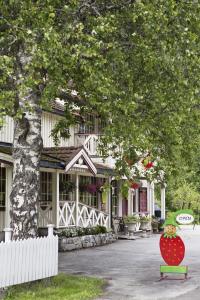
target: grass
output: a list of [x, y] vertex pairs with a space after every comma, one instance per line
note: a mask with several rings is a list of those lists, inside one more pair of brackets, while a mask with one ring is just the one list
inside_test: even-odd
[[59, 275], [51, 278], [33, 282], [14, 286], [9, 288], [8, 289], [5, 295], [4, 300], [62, 300], [85, 300], [94, 299], [98, 296], [102, 294], [102, 290], [105, 283], [105, 281], [101, 279], [82, 276], [76, 276], [63, 274], [59, 274]]

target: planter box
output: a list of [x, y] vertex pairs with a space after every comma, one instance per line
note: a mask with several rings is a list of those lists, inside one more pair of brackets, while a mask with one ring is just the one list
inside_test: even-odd
[[151, 225], [150, 221], [146, 222], [141, 221], [140, 229], [143, 230], [151, 230]]
[[119, 231], [120, 226], [119, 228], [120, 220], [114, 219], [113, 222], [113, 226], [115, 234], [117, 234]]
[[135, 223], [126, 223], [124, 224], [128, 227], [128, 231], [136, 231], [136, 226], [137, 222], [133, 222]]
[[117, 238], [115, 234], [111, 233], [104, 233], [106, 234], [90, 235], [83, 236], [77, 237], [69, 237], [71, 238], [63, 237], [59, 237], [59, 251], [62, 252], [70, 251], [79, 249], [86, 248], [94, 247], [112, 243], [117, 240]]

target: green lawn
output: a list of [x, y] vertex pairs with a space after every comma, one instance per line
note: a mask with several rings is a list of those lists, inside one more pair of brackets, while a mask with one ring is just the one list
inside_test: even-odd
[[3, 300], [47, 300], [83, 300], [94, 299], [98, 296], [102, 294], [102, 290], [105, 283], [105, 281], [100, 279], [81, 276], [75, 276], [63, 274], [59, 274], [58, 276], [48, 279], [30, 283], [19, 285], [9, 288]]

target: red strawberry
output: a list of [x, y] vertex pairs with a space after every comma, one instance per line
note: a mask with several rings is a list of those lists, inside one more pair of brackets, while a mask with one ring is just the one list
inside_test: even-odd
[[166, 236], [166, 234], [162, 234], [161, 238], [160, 239], [160, 248], [161, 254], [164, 260], [168, 265], [175, 266], [179, 265], [182, 261], [184, 257], [185, 253], [185, 246], [182, 240], [179, 236], [175, 235], [176, 236]]

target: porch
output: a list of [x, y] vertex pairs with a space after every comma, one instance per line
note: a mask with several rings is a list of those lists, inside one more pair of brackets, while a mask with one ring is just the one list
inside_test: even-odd
[[[83, 190], [83, 187], [94, 187], [98, 185], [104, 185], [102, 184], [110, 179], [102, 177], [93, 177], [88, 174], [66, 174], [63, 172], [56, 170], [41, 169], [40, 178], [41, 182], [40, 199], [38, 206], [38, 227], [46, 228], [48, 224], [53, 224], [57, 229], [61, 228], [76, 227], [90, 227], [98, 225], [110, 227], [110, 192], [107, 193], [107, 199], [103, 201], [102, 198], [102, 193], [98, 190], [91, 191]], [[9, 197], [9, 193], [11, 189], [12, 175], [12, 169], [8, 168], [0, 167], [1, 183], [1, 189], [5, 189], [5, 193], [0, 193], [4, 200], [0, 205], [0, 232], [6, 227], [9, 227], [10, 222], [9, 209], [10, 211]], [[73, 190], [63, 190], [62, 187], [64, 183], [73, 184]], [[5, 177], [5, 181], [1, 179]]]
[[[107, 192], [106, 197], [102, 198], [102, 192], [100, 189], [105, 183], [109, 183], [111, 179], [109, 173], [110, 169], [103, 166], [94, 164], [83, 147], [74, 148], [76, 147], [62, 148], [57, 149], [53, 148], [47, 148], [43, 150], [40, 171], [40, 200], [38, 204], [38, 227], [45, 227], [49, 224], [54, 224], [57, 229], [76, 226], [85, 227], [100, 225], [110, 227], [110, 206], [111, 198], [110, 191]], [[9, 217], [10, 205], [9, 196], [11, 191], [12, 181], [12, 166], [11, 147], [9, 145], [1, 149], [0, 174], [0, 231], [10, 226], [10, 215]]]

